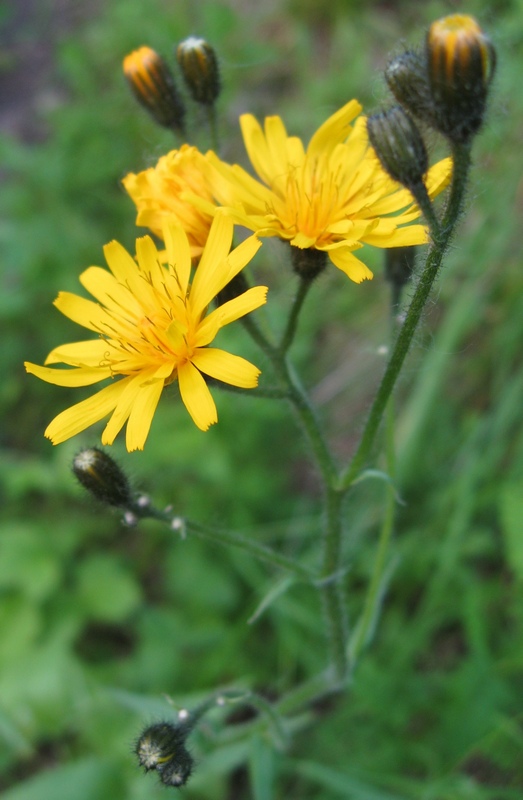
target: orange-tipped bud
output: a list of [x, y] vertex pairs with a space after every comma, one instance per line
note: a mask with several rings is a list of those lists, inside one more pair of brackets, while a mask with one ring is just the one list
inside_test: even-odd
[[428, 75], [434, 108], [436, 127], [453, 141], [465, 142], [479, 130], [484, 116], [488, 91], [495, 69], [496, 58], [494, 46], [473, 17], [461, 13], [443, 18], [431, 24], [426, 41]]
[[176, 86], [172, 72], [163, 58], [149, 47], [143, 46], [127, 55], [123, 62], [123, 71], [133, 93], [138, 101], [149, 113], [159, 125], [184, 133], [184, 127], [185, 107]]

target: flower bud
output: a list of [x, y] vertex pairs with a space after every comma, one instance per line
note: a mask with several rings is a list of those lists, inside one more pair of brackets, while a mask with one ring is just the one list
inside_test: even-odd
[[430, 122], [432, 105], [427, 75], [426, 63], [423, 55], [413, 51], [406, 51], [390, 61], [385, 70], [385, 78], [389, 87], [399, 104], [412, 114], [419, 118]]
[[99, 500], [112, 506], [121, 507], [128, 507], [132, 502], [132, 491], [126, 476], [112, 458], [99, 448], [94, 447], [81, 450], [73, 459], [72, 470], [82, 486]]
[[496, 58], [494, 48], [490, 40], [483, 32], [474, 18], [466, 15], [458, 14], [442, 18], [431, 25], [427, 37], [426, 46], [428, 75], [436, 121], [435, 127], [454, 142], [461, 143], [465, 142], [479, 130], [484, 116], [488, 91], [495, 69]]
[[418, 129], [413, 121], [399, 105], [388, 110], [369, 117], [367, 121], [367, 129], [369, 138], [383, 167], [393, 179], [399, 182], [408, 188], [412, 189], [422, 183], [424, 175], [428, 169], [428, 157], [424, 142]]
[[214, 49], [203, 38], [189, 37], [178, 45], [175, 53], [182, 72], [185, 82], [195, 101], [204, 105], [213, 105], [220, 92], [220, 78], [217, 60]]
[[135, 750], [140, 766], [144, 767], [145, 771], [156, 770], [161, 780], [165, 785], [179, 787], [186, 783], [192, 771], [193, 763], [192, 757], [185, 747], [185, 741], [188, 731], [185, 725], [176, 725], [166, 722], [152, 724], [144, 730], [136, 742]]
[[127, 55], [123, 62], [123, 71], [133, 93], [138, 101], [159, 125], [176, 130], [183, 134], [184, 126], [185, 107], [175, 84], [174, 77], [165, 60], [151, 48], [144, 46]]

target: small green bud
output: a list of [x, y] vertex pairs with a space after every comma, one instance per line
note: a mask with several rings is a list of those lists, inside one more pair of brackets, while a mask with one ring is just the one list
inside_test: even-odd
[[193, 761], [192, 757], [185, 747], [185, 741], [190, 729], [184, 724], [175, 725], [168, 722], [162, 722], [148, 726], [142, 733], [136, 742], [135, 751], [140, 765], [147, 771], [156, 770], [161, 780], [165, 785], [179, 787], [184, 786], [191, 774], [193, 766]]
[[177, 59], [187, 86], [194, 100], [202, 105], [213, 105], [220, 93], [220, 77], [217, 59], [214, 49], [203, 38], [189, 37], [178, 45], [176, 52]]
[[126, 507], [130, 505], [133, 499], [130, 485], [126, 476], [113, 459], [102, 450], [96, 447], [81, 450], [73, 459], [72, 469], [79, 482], [97, 499], [112, 506], [121, 507]]
[[461, 14], [456, 14], [439, 19], [431, 25], [427, 35], [426, 46], [428, 75], [434, 110], [436, 128], [451, 140], [460, 143], [468, 141], [479, 129], [483, 121], [489, 87], [495, 70], [496, 56], [494, 47], [473, 17]]
[[160, 126], [176, 130], [180, 133], [184, 133], [184, 126], [185, 108], [175, 83], [173, 74], [164, 59], [151, 48], [144, 46], [127, 55], [123, 62], [123, 71], [133, 93], [137, 100]]
[[389, 87], [399, 104], [416, 117], [430, 122], [432, 114], [432, 103], [428, 81], [425, 57], [415, 51], [406, 51], [390, 61], [385, 70], [385, 78]]
[[393, 179], [410, 189], [414, 188], [423, 182], [423, 177], [428, 169], [428, 157], [425, 145], [421, 135], [413, 120], [409, 116], [399, 105], [388, 110], [369, 117], [367, 121], [367, 129], [370, 141], [383, 167]]

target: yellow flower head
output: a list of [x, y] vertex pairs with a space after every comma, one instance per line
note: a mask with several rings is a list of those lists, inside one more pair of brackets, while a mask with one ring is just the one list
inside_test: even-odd
[[[235, 221], [263, 236], [276, 236], [288, 241], [296, 248], [325, 251], [335, 265], [357, 283], [372, 277], [372, 272], [352, 253], [366, 243], [385, 248], [426, 243], [428, 233], [423, 225], [406, 225], [421, 215], [410, 192], [391, 179], [384, 171], [368, 140], [364, 116], [351, 124], [361, 111], [359, 103], [353, 99], [328, 119], [314, 134], [306, 150], [298, 137], [289, 136], [279, 116], [266, 117], [264, 131], [252, 115], [246, 114], [239, 118], [247, 153], [262, 183], [256, 180], [238, 165], [227, 165], [211, 152], [207, 155], [214, 169], [213, 192], [220, 203], [230, 209]], [[425, 178], [430, 197], [438, 194], [449, 182], [451, 159], [445, 159], [430, 169]]]
[[198, 209], [184, 198], [190, 193], [212, 204], [212, 196], [207, 177], [208, 173], [208, 166], [204, 155], [195, 147], [185, 144], [178, 150], [174, 150], [160, 158], [156, 166], [136, 174], [130, 173], [123, 180], [123, 185], [137, 207], [137, 225], [147, 227], [158, 236], [162, 236], [163, 223], [166, 217], [175, 217], [184, 229], [189, 239], [192, 256], [197, 257], [201, 254], [208, 236], [213, 214]]
[[137, 261], [115, 240], [104, 248], [110, 272], [100, 267], [90, 267], [79, 278], [96, 302], [63, 291], [54, 303], [60, 311], [75, 322], [99, 334], [97, 339], [72, 343], [55, 348], [46, 359], [46, 364], [66, 364], [71, 370], [25, 363], [27, 371], [48, 382], [63, 386], [87, 386], [109, 378], [116, 379], [96, 394], [59, 414], [46, 429], [45, 435], [57, 445], [111, 414], [102, 436], [102, 444], [111, 444], [127, 421], [126, 442], [128, 451], [143, 448], [163, 388], [177, 379], [182, 399], [195, 424], [203, 431], [217, 421], [216, 407], [202, 373], [221, 381], [246, 389], [257, 386], [259, 370], [245, 359], [209, 346], [221, 328], [265, 303], [267, 288], [262, 286], [252, 288], [208, 313], [209, 304], [223, 288], [253, 257], [261, 244], [252, 236], [230, 252], [234, 222], [222, 214], [217, 214], [197, 270], [191, 283], [191, 256], [187, 235], [177, 223], [166, 223], [163, 232], [166, 246], [167, 266], [163, 266], [153, 241], [147, 236], [136, 240]]

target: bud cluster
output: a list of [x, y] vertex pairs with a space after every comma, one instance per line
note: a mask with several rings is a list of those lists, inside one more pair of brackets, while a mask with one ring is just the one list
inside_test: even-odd
[[423, 177], [428, 167], [428, 158], [424, 142], [413, 117], [429, 125], [447, 137], [454, 145], [465, 144], [477, 133], [483, 121], [488, 91], [495, 67], [495, 51], [490, 41], [471, 16], [456, 14], [438, 20], [429, 27], [424, 52], [407, 51], [394, 58], [386, 68], [385, 77], [389, 87], [399, 105], [387, 111], [369, 117], [367, 124], [369, 138], [383, 167], [391, 177], [411, 190], [416, 198], [420, 197], [418, 190], [423, 190]]
[[466, 15], [454, 14], [435, 21], [429, 28], [423, 53], [408, 51], [395, 58], [387, 67], [385, 75], [389, 87], [397, 100], [409, 113], [432, 126], [455, 143], [464, 143], [477, 133], [484, 119], [488, 91], [494, 74], [496, 59], [494, 47], [475, 19]]
[[167, 786], [180, 787], [186, 784], [192, 772], [193, 764], [193, 758], [186, 748], [185, 743], [190, 728], [182, 723], [177, 725], [167, 722], [151, 724], [142, 733], [135, 744], [135, 752], [139, 762], [146, 772], [153, 770], [157, 772], [162, 783]]
[[[174, 75], [166, 60], [149, 47], [143, 46], [127, 55], [123, 62], [123, 71], [133, 93], [140, 103], [158, 124], [184, 134], [186, 109], [184, 101], [176, 83]], [[198, 103], [211, 108], [220, 94], [220, 76], [216, 54], [212, 47], [203, 38], [189, 37], [176, 47], [176, 56], [186, 86], [193, 100]]]

